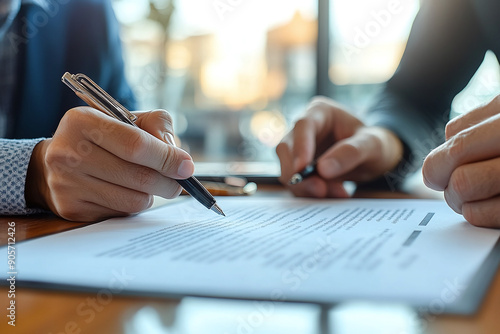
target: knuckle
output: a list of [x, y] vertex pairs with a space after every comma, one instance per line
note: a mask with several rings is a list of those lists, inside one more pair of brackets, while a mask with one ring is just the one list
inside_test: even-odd
[[173, 121], [172, 117], [166, 110], [162, 109], [155, 109], [157, 110], [150, 111], [148, 114], [148, 119], [153, 123], [160, 125], [169, 132], [173, 133], [174, 132]]
[[63, 118], [66, 119], [76, 120], [80, 120], [82, 115], [82, 109], [77, 107], [69, 109], [69, 110], [65, 113]]
[[157, 183], [157, 181], [156, 172], [148, 168], [142, 167], [138, 167], [135, 172], [134, 179], [137, 183], [142, 191], [143, 188], [145, 190], [149, 189]]
[[451, 159], [456, 160], [460, 160], [462, 156], [466, 153], [467, 143], [466, 145], [468, 135], [468, 131], [464, 131], [454, 136], [449, 140], [448, 149], [448, 154]]
[[59, 203], [63, 202], [64, 203], [66, 197], [70, 189], [69, 188], [68, 182], [57, 175], [51, 174], [47, 177], [47, 178], [46, 182], [49, 187], [51, 194], [54, 199], [54, 202]]
[[47, 149], [44, 156], [44, 161], [45, 165], [50, 166], [48, 167], [55, 165], [53, 164], [59, 163], [65, 160], [64, 158], [65, 156], [64, 150], [60, 148], [57, 144], [57, 143], [53, 142]]
[[125, 146], [125, 152], [126, 156], [130, 157], [132, 161], [136, 161], [140, 155], [147, 147], [147, 143], [145, 137], [138, 131], [134, 131], [126, 137]]
[[171, 126], [173, 125], [173, 121], [172, 117], [166, 110], [162, 109], [157, 109], [152, 112], [153, 114], [165, 123]]
[[90, 112], [90, 108], [84, 107], [74, 107], [76, 108], [69, 109], [64, 115], [61, 121], [64, 125], [69, 126], [74, 129], [76, 124], [79, 129], [86, 127], [94, 118], [89, 116]]
[[447, 123], [445, 127], [445, 137], [447, 140], [453, 136], [456, 132], [457, 124], [459, 121], [458, 119], [454, 119]]

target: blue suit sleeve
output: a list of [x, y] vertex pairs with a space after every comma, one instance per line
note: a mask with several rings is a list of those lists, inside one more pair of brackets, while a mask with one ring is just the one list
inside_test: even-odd
[[444, 128], [449, 119], [451, 103], [455, 95], [464, 88], [481, 63], [488, 48], [486, 38], [477, 11], [469, 0], [441, 0], [437, 1], [424, 1], [413, 25], [405, 52], [395, 74], [387, 83], [384, 90], [379, 94], [374, 104], [369, 110], [367, 123], [384, 127], [393, 131], [403, 142], [405, 149], [403, 161], [392, 174], [396, 183], [403, 181], [405, 176], [419, 169], [426, 155], [434, 148], [444, 141]]
[[122, 51], [122, 44], [120, 34], [120, 27], [112, 7], [111, 0], [81, 0], [74, 2], [67, 16], [72, 22], [67, 22], [71, 38], [68, 42], [68, 57], [72, 60], [67, 62], [67, 71], [77, 73], [84, 73], [95, 81], [113, 97], [130, 110], [136, 110], [136, 102], [132, 91], [126, 79]]

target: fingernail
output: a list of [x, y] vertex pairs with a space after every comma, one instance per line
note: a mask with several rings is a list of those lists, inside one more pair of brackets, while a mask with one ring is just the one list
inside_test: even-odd
[[177, 174], [183, 179], [189, 178], [189, 177], [193, 175], [194, 171], [194, 163], [191, 161], [193, 160], [183, 160], [179, 166]]
[[154, 203], [154, 197], [152, 196], [151, 195], [149, 203], [147, 207], [148, 209], [152, 207]]
[[332, 178], [338, 176], [341, 172], [341, 166], [337, 159], [326, 159], [321, 162], [322, 168], [323, 173], [328, 175], [322, 175], [329, 178]]
[[164, 134], [164, 138], [165, 142], [166, 142], [171, 145], [175, 147], [176, 147], [176, 145], [174, 137], [170, 132], [165, 132]]

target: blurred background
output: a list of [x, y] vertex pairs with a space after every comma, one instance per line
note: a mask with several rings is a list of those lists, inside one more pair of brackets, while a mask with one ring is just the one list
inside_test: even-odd
[[[296, 119], [302, 115], [311, 97], [318, 94], [329, 96], [346, 105], [353, 113], [361, 115], [378, 89], [395, 71], [403, 52], [413, 20], [419, 8], [420, 0], [208, 0], [113, 0], [116, 14], [121, 24], [127, 75], [137, 97], [141, 110], [164, 108], [172, 114], [176, 133], [179, 137], [183, 147], [191, 153], [196, 161], [223, 162], [232, 161], [277, 162], [274, 148], [290, 129]], [[455, 114], [471, 109], [499, 92], [499, 74], [498, 63], [494, 55], [486, 54], [485, 61], [467, 89], [454, 99], [453, 110]]]

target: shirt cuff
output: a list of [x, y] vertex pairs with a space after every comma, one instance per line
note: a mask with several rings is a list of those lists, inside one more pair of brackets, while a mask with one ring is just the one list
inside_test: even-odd
[[31, 209], [27, 207], [25, 196], [25, 186], [28, 167], [33, 150], [36, 145], [46, 138], [40, 138], [36, 139], [26, 139], [20, 140], [4, 139], [0, 139], [0, 215], [24, 215], [45, 212], [44, 210], [38, 209]]

